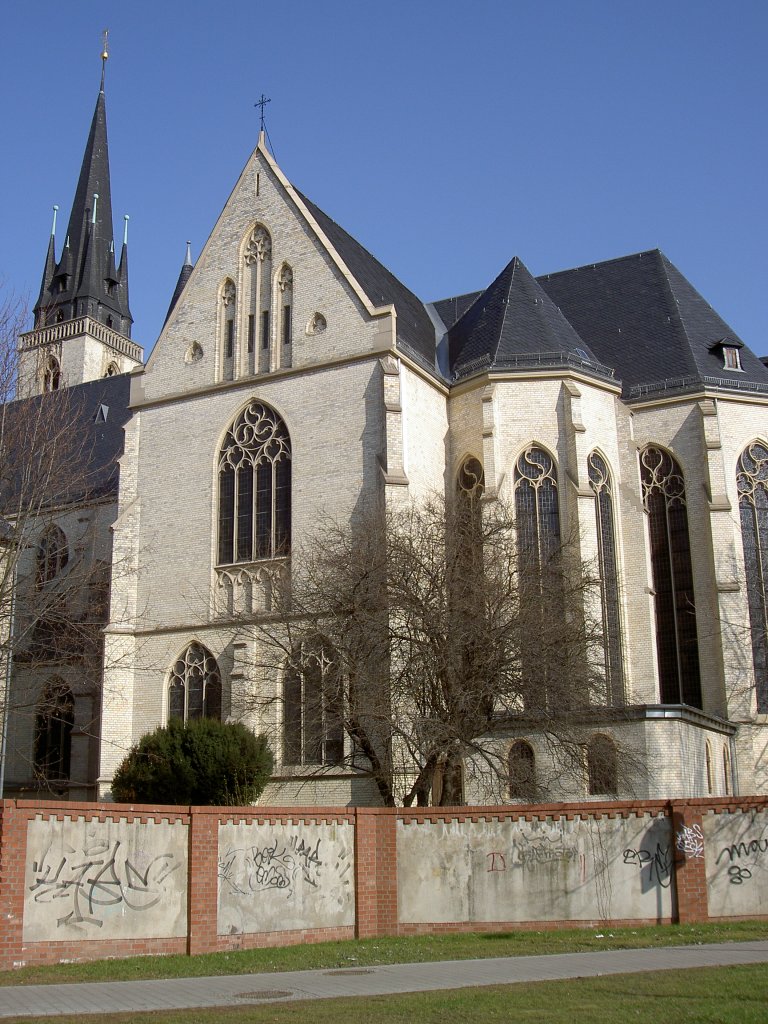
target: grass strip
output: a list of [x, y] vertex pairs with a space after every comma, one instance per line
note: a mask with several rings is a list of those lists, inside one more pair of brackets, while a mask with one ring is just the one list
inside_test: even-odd
[[355, 940], [227, 952], [194, 956], [151, 956], [27, 967], [0, 973], [0, 985], [11, 985], [174, 978], [353, 967], [366, 967], [386, 964], [629, 949], [768, 939], [768, 921], [736, 922], [654, 926], [621, 929], [589, 928], [532, 931], [527, 930], [492, 933], [465, 933]]
[[[280, 1001], [240, 1007], [160, 1012], [35, 1018], [38, 1024], [146, 1024], [151, 1017], [152, 1024], [263, 1024], [278, 1021], [282, 1024], [337, 1024], [341, 1020], [361, 1020], [368, 1024], [445, 1024], [451, 1020], [469, 1024], [494, 1024], [513, 1021], [517, 1024], [610, 1024], [658, 1024], [663, 1021], [673, 1021], [677, 1024], [765, 1024], [768, 989], [768, 964], [704, 968], [463, 989], [366, 998], [363, 1005], [359, 997], [289, 1002]], [[5, 1024], [18, 1024], [31, 1018], [10, 1018]]]

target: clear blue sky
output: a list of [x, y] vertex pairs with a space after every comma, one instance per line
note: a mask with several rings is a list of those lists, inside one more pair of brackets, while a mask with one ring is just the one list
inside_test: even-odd
[[290, 180], [366, 246], [425, 301], [486, 286], [515, 254], [538, 274], [660, 246], [757, 354], [768, 354], [768, 237], [766, 100], [768, 96], [768, 2], [764, 0], [460, 0], [310, 0], [222, 5], [196, 0], [36, 2], [4, 3], [0, 20], [0, 87], [3, 97], [4, 143], [0, 171], [0, 276], [13, 292], [37, 298], [53, 203], [58, 203], [60, 247], [99, 84], [101, 29], [111, 30], [106, 92], [115, 226], [130, 213], [130, 280], [135, 339], [150, 349], [159, 332], [189, 237], [196, 258], [257, 138], [259, 117], [253, 105], [263, 91], [269, 98], [267, 125], [275, 157]]

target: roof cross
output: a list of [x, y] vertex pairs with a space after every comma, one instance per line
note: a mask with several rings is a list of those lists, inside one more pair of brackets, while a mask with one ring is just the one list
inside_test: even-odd
[[260, 129], [263, 133], [265, 130], [265, 116], [264, 109], [267, 103], [271, 102], [271, 98], [266, 98], [263, 92], [259, 100], [253, 105], [260, 108]]
[[109, 56], [108, 47], [108, 29], [105, 28], [102, 33], [103, 37], [103, 43], [101, 56], [102, 64], [101, 82], [100, 91], [104, 92], [104, 86], [106, 62]]

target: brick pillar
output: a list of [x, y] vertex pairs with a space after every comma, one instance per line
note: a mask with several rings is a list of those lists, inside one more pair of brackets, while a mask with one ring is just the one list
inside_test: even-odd
[[215, 951], [217, 947], [218, 865], [218, 836], [219, 814], [209, 808], [190, 808], [188, 892], [188, 941], [187, 950], [190, 955]]
[[355, 819], [356, 929], [357, 938], [364, 938], [396, 934], [398, 925], [397, 906], [396, 811], [390, 808], [369, 808], [357, 807]]
[[26, 835], [27, 817], [19, 812], [14, 800], [5, 800], [0, 803], [2, 810], [2, 828], [0, 839], [0, 970], [10, 970], [22, 960], [23, 909], [24, 905], [26, 853]]
[[685, 924], [708, 920], [708, 900], [703, 841], [702, 816], [698, 808], [686, 802], [671, 801], [669, 805], [673, 833], [675, 885], [678, 923]]

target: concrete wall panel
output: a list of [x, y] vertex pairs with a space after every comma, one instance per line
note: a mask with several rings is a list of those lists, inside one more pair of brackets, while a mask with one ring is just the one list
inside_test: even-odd
[[219, 825], [218, 935], [351, 926], [355, 924], [354, 862], [354, 826], [350, 823], [314, 824], [250, 824], [242, 822]]
[[669, 822], [662, 818], [634, 817], [623, 819], [539, 821], [489, 820], [412, 824], [398, 821], [398, 902], [400, 923], [479, 922], [618, 919], [663, 919], [671, 917], [673, 854]]
[[111, 820], [101, 821], [66, 817], [61, 822], [40, 816], [28, 822], [23, 927], [24, 942], [100, 939], [161, 938], [187, 935], [187, 826], [181, 823]]
[[711, 917], [768, 915], [768, 810], [754, 810], [708, 815], [703, 818], [703, 852], [706, 870], [709, 913]]

